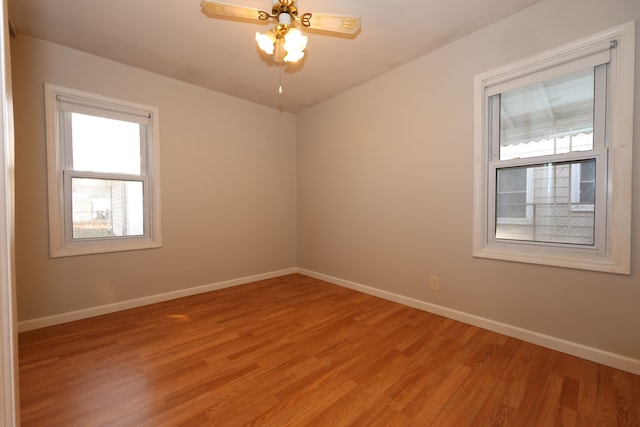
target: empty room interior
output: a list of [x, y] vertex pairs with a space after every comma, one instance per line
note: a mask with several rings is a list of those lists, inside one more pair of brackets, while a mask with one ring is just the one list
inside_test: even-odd
[[[344, 1], [230, 0], [226, 2], [105, 2], [7, 0], [5, 70], [9, 77], [3, 103], [12, 110], [13, 137], [4, 145], [15, 152], [14, 186], [0, 193], [14, 210], [3, 231], [16, 234], [3, 251], [3, 328], [2, 424], [31, 426], [328, 425], [396, 426], [523, 425], [640, 426], [640, 91], [640, 2], [636, 0]], [[302, 58], [291, 58], [293, 33], [303, 35]], [[122, 134], [108, 134], [121, 122]]]

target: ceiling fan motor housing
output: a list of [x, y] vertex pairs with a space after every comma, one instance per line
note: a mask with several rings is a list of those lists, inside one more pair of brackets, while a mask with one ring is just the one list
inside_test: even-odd
[[278, 17], [282, 14], [288, 14], [296, 18], [298, 14], [297, 3], [295, 0], [273, 0], [272, 9], [272, 14], [274, 17]]

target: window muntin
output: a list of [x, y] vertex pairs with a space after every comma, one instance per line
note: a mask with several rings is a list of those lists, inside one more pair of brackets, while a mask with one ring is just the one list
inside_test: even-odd
[[[475, 76], [475, 144], [473, 238], [473, 256], [627, 274], [630, 270], [631, 192], [634, 87], [635, 23], [631, 22], [584, 39]], [[535, 165], [550, 165], [562, 169], [569, 183], [562, 188], [567, 215], [593, 217], [593, 242], [568, 243], [564, 240], [548, 242], [546, 238], [536, 240], [503, 238], [508, 226], [530, 227], [534, 221], [532, 208], [538, 184], [534, 183]], [[555, 113], [554, 104], [561, 113], [559, 123], [572, 126], [556, 126], [550, 131], [527, 129], [528, 118], [541, 111], [529, 105], [530, 115], [507, 123], [500, 101], [503, 96], [516, 94], [519, 89], [534, 85], [554, 85], [557, 90], [566, 88], [566, 80], [573, 79], [583, 83], [572, 86], [585, 88], [572, 96], [573, 101], [565, 105], [559, 100], [550, 100], [547, 113]], [[518, 204], [526, 199], [526, 207], [512, 207], [510, 215], [498, 204], [504, 185], [498, 190], [498, 174], [513, 168], [526, 169], [526, 191], [523, 187], [523, 172], [512, 194], [520, 193]], [[587, 108], [577, 106], [590, 98], [593, 92], [592, 131], [589, 124]], [[518, 137], [529, 132], [534, 136], [527, 141], [516, 142]], [[506, 114], [516, 115], [513, 100], [505, 97], [513, 106]], [[570, 121], [565, 120], [567, 111], [573, 111], [576, 116]], [[559, 190], [561, 182], [551, 180], [550, 186]], [[589, 74], [593, 74], [593, 90], [587, 89], [591, 81]], [[501, 136], [501, 126], [507, 131]]]
[[160, 247], [160, 207], [157, 109], [52, 85], [45, 84], [45, 96], [47, 119], [47, 153], [49, 169], [50, 252], [52, 257]]

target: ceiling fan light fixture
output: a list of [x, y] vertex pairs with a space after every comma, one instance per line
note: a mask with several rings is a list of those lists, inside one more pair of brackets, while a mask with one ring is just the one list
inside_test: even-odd
[[259, 48], [267, 54], [274, 55], [274, 61], [279, 63], [284, 61], [292, 63], [297, 61], [304, 57], [304, 51], [306, 47], [308, 38], [301, 33], [297, 28], [288, 25], [278, 24], [277, 27], [265, 33], [256, 32], [255, 38]]
[[299, 60], [304, 57], [304, 52], [302, 51], [287, 51], [287, 55], [283, 58], [284, 62], [293, 63], [297, 62]]
[[308, 38], [301, 33], [297, 28], [291, 28], [286, 34], [284, 38], [284, 43], [283, 47], [287, 54], [284, 58], [284, 62], [296, 62], [304, 56], [304, 51], [306, 47]]
[[263, 34], [256, 31], [255, 39], [258, 45], [261, 50], [270, 55], [274, 53], [274, 46], [277, 39], [275, 34], [273, 30], [271, 30]]
[[201, 0], [200, 7], [207, 13], [215, 16], [239, 18], [248, 18], [262, 21], [277, 20], [276, 26], [265, 34], [256, 33], [255, 39], [260, 49], [267, 54], [274, 56], [274, 62], [295, 62], [303, 58], [307, 43], [307, 38], [294, 25], [297, 21], [304, 27], [324, 31], [355, 35], [360, 29], [360, 16], [324, 14], [314, 14], [310, 13], [298, 14], [297, 0], [271, 0], [272, 6], [271, 13], [258, 9], [215, 1]]

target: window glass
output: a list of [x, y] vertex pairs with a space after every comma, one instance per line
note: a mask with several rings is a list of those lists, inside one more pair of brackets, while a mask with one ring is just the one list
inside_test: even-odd
[[582, 203], [593, 204], [595, 200], [596, 179], [595, 174], [595, 162], [582, 162], [579, 166], [579, 193], [579, 202]]
[[[572, 210], [571, 179], [576, 176], [571, 169], [577, 167], [588, 177], [579, 178], [580, 198], [581, 203], [595, 203], [595, 158], [570, 162], [561, 162], [497, 169], [496, 174], [497, 199], [496, 206], [496, 238], [500, 239], [583, 245], [594, 245], [595, 215], [594, 210]], [[533, 194], [527, 199], [527, 175], [531, 177]], [[515, 222], [511, 219], [526, 217], [526, 222]], [[528, 199], [533, 201], [527, 204]]]
[[80, 239], [125, 236], [140, 236], [144, 234], [143, 196], [143, 181], [130, 181], [84, 178], [72, 178], [72, 209], [73, 239]]
[[505, 92], [499, 95], [500, 109], [500, 148], [499, 159], [504, 160], [589, 150], [593, 149], [594, 111], [594, 67], [539, 82]]
[[527, 172], [525, 168], [510, 168], [498, 170], [497, 189], [497, 201], [496, 208], [498, 218], [526, 218], [526, 199], [527, 177]]
[[141, 125], [137, 123], [75, 113], [71, 113], [71, 118], [73, 165], [73, 170], [84, 171], [118, 173], [139, 175], [141, 171]]

